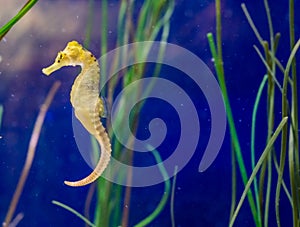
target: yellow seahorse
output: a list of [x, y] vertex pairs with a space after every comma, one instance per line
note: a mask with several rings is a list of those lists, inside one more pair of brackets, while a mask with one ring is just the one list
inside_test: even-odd
[[75, 115], [89, 133], [97, 139], [101, 149], [101, 156], [95, 168], [92, 173], [83, 179], [74, 182], [66, 181], [64, 183], [70, 186], [83, 186], [93, 182], [103, 173], [109, 162], [111, 154], [111, 145], [110, 140], [99, 118], [104, 116], [104, 106], [102, 101], [99, 97], [100, 69], [97, 60], [91, 52], [85, 49], [76, 41], [69, 42], [64, 50], [59, 52], [53, 64], [48, 67], [43, 69], [42, 72], [48, 76], [50, 74], [64, 66], [75, 66], [80, 65], [82, 69], [80, 73], [75, 80], [70, 94], [71, 98], [70, 100], [75, 112]]

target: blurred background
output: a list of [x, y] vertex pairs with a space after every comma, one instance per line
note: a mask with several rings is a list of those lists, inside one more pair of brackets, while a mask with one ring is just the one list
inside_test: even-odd
[[[68, 41], [76, 40], [82, 44], [86, 37], [86, 29], [89, 22], [89, 1], [77, 0], [44, 0], [38, 2], [6, 35], [0, 43], [0, 103], [4, 108], [0, 137], [0, 148], [1, 154], [0, 163], [0, 219], [3, 221], [20, 175], [24, 162], [33, 126], [41, 104], [54, 81], [58, 80], [62, 83], [47, 113], [31, 170], [15, 214], [21, 213], [25, 215], [17, 226], [84, 226], [84, 222], [69, 212], [51, 203], [53, 199], [69, 205], [82, 214], [84, 207], [88, 187], [72, 188], [63, 184], [64, 180], [86, 175], [92, 170], [84, 161], [79, 153], [73, 136], [70, 97], [70, 90], [79, 68], [64, 68], [51, 77], [44, 76], [41, 70], [52, 63], [58, 51], [63, 49]], [[204, 110], [208, 107], [200, 90], [181, 72], [164, 67], [161, 74], [180, 85], [190, 96], [199, 112], [201, 129], [201, 139], [193, 158], [183, 170], [178, 173], [175, 191], [175, 203], [174, 207], [176, 226], [228, 226], [231, 200], [231, 155], [229, 133], [227, 132], [222, 148], [215, 162], [203, 173], [198, 173], [198, 166], [210, 132], [209, 115]], [[221, 0], [222, 13], [223, 57], [227, 88], [246, 165], [250, 174], [250, 136], [251, 116], [254, 102], [258, 87], [266, 70], [254, 50], [253, 44], [259, 44], [241, 9], [241, 1]], [[171, 17], [169, 36], [167, 41], [187, 49], [199, 57], [215, 72], [206, 36], [209, 31], [215, 33], [215, 1], [191, 0], [176, 0], [174, 11]], [[132, 226], [156, 208], [165, 187], [161, 184], [145, 188], [133, 188], [130, 207], [129, 226]], [[167, 124], [175, 125], [175, 129], [159, 151], [167, 150], [163, 157], [168, 156], [176, 145], [180, 130], [178, 119], [171, 108], [165, 107], [162, 101], [150, 112], [151, 107], [147, 104], [140, 114], [140, 127], [144, 127], [152, 116], [156, 116], [158, 111]], [[278, 48], [278, 59], [285, 63], [289, 54], [287, 46], [289, 45], [288, 35], [288, 4], [276, 0], [269, 3], [275, 29], [282, 34]], [[120, 1], [108, 0], [107, 41], [108, 52], [116, 47], [117, 33], [117, 24]], [[101, 55], [101, 1], [95, 1], [90, 44], [89, 49], [98, 59]], [[251, 13], [262, 36], [268, 37], [267, 25], [263, 1], [246, 1], [247, 8]], [[0, 26], [2, 26], [19, 11], [26, 2], [25, 0], [0, 0]], [[260, 105], [262, 115], [258, 115], [257, 124], [259, 128], [256, 145], [260, 153], [265, 146], [266, 136], [264, 132], [267, 128], [265, 110], [267, 101], [263, 98]], [[245, 202], [238, 217], [236, 226], [254, 226], [248, 202]], [[149, 226], [171, 226], [170, 215], [170, 203]], [[291, 226], [290, 209], [282, 209], [281, 213], [286, 226]], [[240, 197], [244, 187], [238, 175], [237, 193]], [[144, 1], [136, 1], [133, 11], [137, 15]], [[275, 113], [276, 121], [281, 118], [280, 108]], [[94, 197], [91, 209], [95, 209], [96, 200]], [[271, 211], [270, 216], [273, 224], [275, 215]], [[138, 130], [142, 138], [147, 132]], [[296, 24], [299, 24], [300, 17], [296, 17]], [[282, 207], [287, 202], [282, 198]], [[300, 1], [295, 1], [299, 9]], [[295, 33], [299, 35], [299, 25]], [[270, 206], [274, 207], [274, 201]]]

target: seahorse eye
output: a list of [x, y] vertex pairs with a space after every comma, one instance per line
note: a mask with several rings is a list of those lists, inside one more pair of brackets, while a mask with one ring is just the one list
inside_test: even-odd
[[60, 63], [64, 56], [62, 52], [59, 52], [59, 53], [57, 57], [57, 62]]

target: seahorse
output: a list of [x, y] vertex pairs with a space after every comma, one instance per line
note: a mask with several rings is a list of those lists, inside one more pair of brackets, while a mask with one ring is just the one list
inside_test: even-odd
[[111, 145], [110, 140], [99, 118], [104, 116], [104, 107], [102, 99], [99, 97], [100, 69], [99, 65], [95, 57], [91, 52], [84, 48], [76, 41], [70, 41], [63, 51], [58, 52], [55, 62], [47, 68], [42, 69], [42, 72], [48, 76], [55, 71], [64, 66], [81, 66], [81, 72], [76, 78], [71, 89], [70, 100], [74, 110], [76, 118], [77, 118], [89, 133], [95, 137], [99, 144], [101, 149], [101, 156], [94, 170], [86, 177], [80, 180], [72, 182], [70, 181], [64, 181], [65, 184], [73, 187], [82, 186], [89, 184], [96, 180], [101, 175], [108, 165], [111, 154]]

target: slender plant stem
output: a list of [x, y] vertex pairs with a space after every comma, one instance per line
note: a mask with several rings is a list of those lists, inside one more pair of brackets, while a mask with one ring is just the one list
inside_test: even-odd
[[286, 117], [284, 117], [273, 134], [268, 142], [254, 169], [253, 170], [248, 182], [247, 183], [244, 190], [236, 209], [230, 222], [229, 226], [232, 227], [235, 221], [243, 203], [247, 195], [251, 185], [255, 177], [263, 163], [267, 157], [269, 153], [272, 149], [273, 145], [279, 134], [282, 130], [285, 125], [286, 125], [288, 118]]
[[[265, 76], [264, 77], [259, 87], [255, 101], [252, 116], [251, 136], [251, 160], [252, 170], [254, 169], [255, 165], [255, 133], [257, 114], [258, 106], [260, 101], [263, 89], [268, 78], [269, 77]], [[257, 178], [255, 176], [254, 183], [254, 187], [256, 204], [258, 215], [258, 219], [261, 220], [261, 207], [259, 197], [258, 186], [257, 182]]]
[[268, 24], [269, 29], [269, 33], [271, 49], [271, 58], [272, 62], [271, 64], [272, 68], [272, 72], [275, 73], [275, 59], [274, 61], [275, 53], [274, 36], [273, 25], [271, 17], [270, 9], [269, 7], [268, 0], [264, 0], [264, 4], [266, 12]]
[[[287, 125], [283, 127], [281, 141], [280, 163], [279, 164], [279, 173], [276, 187], [275, 198], [275, 208], [277, 225], [280, 227], [280, 215], [279, 208], [280, 194], [283, 175], [285, 165], [285, 161], [287, 148], [287, 134], [288, 130]], [[288, 81], [290, 70], [292, 66], [292, 63], [295, 57], [295, 55], [298, 50], [300, 46], [300, 39], [299, 39], [293, 48], [290, 55], [285, 69], [283, 85], [282, 100], [282, 118], [288, 116], [288, 99], [287, 97]], [[294, 226], [298, 226], [297, 219], [297, 213], [296, 215], [293, 207], [293, 216]], [[292, 194], [293, 204], [297, 204], [297, 200], [296, 199]], [[290, 175], [291, 179], [294, 175], [294, 172]]]
[[169, 197], [170, 193], [170, 188], [171, 188], [170, 184], [170, 180], [168, 179], [168, 175], [166, 170], [164, 166], [158, 151], [154, 150], [152, 150], [152, 154], [153, 154], [158, 167], [164, 179], [164, 186], [165, 186], [163, 195], [159, 203], [154, 211], [144, 219], [140, 222], [137, 224], [133, 226], [136, 227], [141, 227], [148, 226], [161, 212], [165, 206]]
[[282, 92], [282, 88], [280, 84], [274, 74], [267, 62], [263, 57], [262, 53], [260, 51], [255, 44], [254, 46], [253, 46], [258, 55], [265, 66], [268, 72], [268, 73], [272, 78], [280, 91]]
[[[283, 127], [281, 139], [281, 144], [280, 161], [278, 178], [276, 187], [275, 200], [275, 207], [277, 226], [279, 227], [281, 226], [280, 221], [279, 205], [280, 195], [281, 186], [283, 175], [284, 170], [286, 153], [287, 145], [287, 127], [286, 125]], [[288, 74], [286, 74], [284, 78], [283, 88], [282, 99], [282, 118], [287, 117], [288, 113], [287, 104], [287, 90]]]
[[[222, 31], [221, 14], [221, 0], [217, 0], [215, 1], [216, 7], [215, 5], [216, 19], [216, 40], [217, 52], [218, 56], [219, 64], [223, 65], [223, 61], [222, 46]], [[222, 74], [224, 74], [223, 66], [221, 69], [222, 70]]]
[[[90, 217], [90, 210], [93, 196], [96, 190], [96, 184], [94, 183], [90, 185], [86, 198], [85, 203], [84, 210], [84, 214], [85, 216], [89, 221]], [[86, 226], [88, 225], [86, 222]]]
[[172, 227], [175, 227], [176, 226], [175, 223], [174, 205], [175, 192], [176, 180], [177, 176], [178, 166], [175, 166], [174, 172], [174, 176], [172, 184], [171, 194], [170, 207], [170, 211], [171, 219]]
[[57, 201], [53, 200], [52, 203], [65, 209], [69, 211], [85, 222], [87, 224], [92, 227], [96, 227], [96, 225], [95, 225], [91, 222], [85, 217], [75, 210], [69, 206]]
[[232, 217], [235, 209], [236, 203], [236, 185], [237, 187], [236, 180], [237, 182], [236, 173], [236, 158], [234, 150], [233, 145], [231, 145], [231, 171], [232, 175], [231, 184], [231, 201], [230, 216], [230, 220]]
[[88, 15], [87, 24], [85, 32], [84, 46], [85, 48], [89, 48], [90, 43], [91, 39], [92, 30], [93, 26], [94, 10], [94, 0], [89, 0], [88, 7], [89, 8], [88, 11], [89, 12]]
[[[225, 104], [226, 111], [229, 128], [234, 151], [235, 151], [236, 158], [242, 178], [244, 185], [246, 185], [248, 178], [247, 173], [244, 162], [240, 146], [239, 141], [236, 130], [233, 116], [227, 92], [226, 84], [225, 82], [223, 70], [223, 63], [220, 62], [218, 54], [217, 54], [212, 34], [208, 32], [207, 36], [209, 43], [210, 49], [215, 63], [215, 67], [217, 74], [218, 79], [222, 93]], [[250, 189], [248, 193], [248, 198], [252, 214], [254, 218], [256, 225], [259, 226], [257, 216], [257, 212], [252, 192]]]
[[107, 37], [108, 33], [108, 22], [107, 24], [108, 18], [108, 4], [107, 0], [103, 0], [101, 6], [101, 21], [102, 19], [101, 27], [101, 54], [103, 55], [107, 53], [107, 48], [108, 41]]
[[268, 225], [269, 217], [269, 208], [271, 192], [272, 173], [272, 153], [271, 151], [268, 155], [266, 162], [267, 161], [268, 174], [267, 177], [267, 185], [266, 189], [265, 204], [264, 221], [264, 226], [270, 226]]
[[254, 32], [258, 40], [263, 47], [263, 45], [264, 41], [260, 35], [260, 34], [257, 29], [249, 13], [245, 4], [243, 3], [242, 2], [241, 6], [244, 13], [247, 19], [249, 24]]
[[[290, 204], [292, 208], [292, 198], [290, 193], [288, 189], [286, 184], [285, 183], [283, 179], [282, 181], [282, 185], [288, 199], [290, 203]], [[279, 175], [279, 165], [277, 159], [276, 154], [277, 153], [273, 152], [274, 165], [278, 175]]]
[[26, 3], [18, 13], [6, 24], [4, 26], [0, 28], [0, 42], [3, 38], [12, 27], [28, 12], [38, 1], [39, 0], [28, 0]]
[[[298, 131], [299, 133], [298, 116], [298, 88], [296, 66], [296, 59], [293, 59], [292, 64], [292, 111], [291, 115], [292, 117], [291, 122], [292, 122], [289, 147], [289, 170], [291, 179], [290, 182], [291, 190], [293, 201], [293, 218], [294, 226], [298, 225], [300, 221], [299, 219], [300, 199], [299, 191], [300, 181], [299, 155], [299, 136]], [[295, 43], [295, 23], [294, 0], [289, 0], [289, 22], [290, 44], [290, 49], [293, 50]]]
[[[131, 191], [132, 191], [130, 186], [127, 186], [125, 190], [124, 201], [123, 209], [122, 220], [121, 219], [122, 226], [127, 227], [128, 225], [130, 210], [131, 195]], [[126, 183], [129, 185], [131, 185], [132, 179], [132, 170], [130, 167], [130, 169], [127, 176]], [[127, 156], [130, 161], [130, 164], [132, 164], [133, 156], [133, 151], [128, 150], [128, 156]], [[133, 144], [133, 139], [130, 139], [127, 145], [132, 146]], [[134, 131], [135, 133], [137, 128], [135, 126]]]
[[3, 224], [4, 227], [9, 226], [21, 195], [26, 181], [35, 155], [36, 148], [40, 134], [41, 129], [47, 112], [50, 105], [56, 92], [60, 85], [60, 82], [55, 82], [51, 88], [44, 102], [40, 108], [40, 110], [35, 123], [32, 134], [29, 144], [26, 158], [24, 166], [15, 191]]
[[[274, 128], [274, 97], [275, 93], [274, 78], [276, 79], [274, 70], [275, 64], [273, 61], [274, 58], [273, 47], [271, 52], [271, 56], [270, 56], [268, 47], [269, 46], [265, 45], [265, 49], [266, 61], [267, 61], [269, 66], [272, 70], [272, 75], [273, 73], [274, 77], [272, 77], [270, 71], [268, 71], [268, 78], [267, 109], [268, 127], [267, 138], [267, 142], [268, 142], [272, 135]], [[269, 205], [271, 189], [271, 182], [272, 170], [271, 166], [272, 164], [271, 159], [272, 161], [272, 157], [271, 153], [270, 153], [267, 158], [265, 163], [264, 163], [262, 172], [261, 177], [261, 195], [263, 194], [264, 178], [265, 169], [267, 166], [268, 170], [265, 200], [264, 222], [264, 223], [267, 227], [268, 225], [269, 211]], [[263, 198], [261, 201], [263, 202]], [[269, 10], [266, 11], [269, 12]]]

